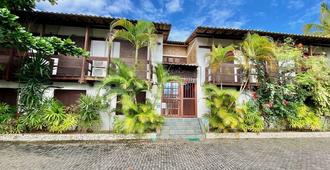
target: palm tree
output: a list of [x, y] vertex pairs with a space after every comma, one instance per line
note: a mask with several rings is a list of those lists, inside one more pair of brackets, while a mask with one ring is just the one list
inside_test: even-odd
[[121, 61], [119, 60], [114, 60], [113, 62], [115, 66], [113, 70], [111, 70], [109, 75], [102, 81], [101, 88], [107, 90], [106, 97], [108, 98], [113, 96], [118, 95], [120, 96], [125, 94], [130, 96], [136, 100], [136, 95], [140, 93], [149, 89], [149, 85], [147, 81], [138, 78], [134, 70], [132, 69]]
[[[265, 62], [269, 62], [272, 61], [274, 55], [275, 43], [269, 38], [265, 36], [261, 36], [257, 34], [252, 34], [248, 33], [247, 36], [241, 45], [241, 49], [243, 53], [243, 57], [241, 63], [243, 67], [244, 73], [245, 78], [247, 79], [243, 85], [241, 86], [241, 90], [244, 90], [249, 80], [251, 70], [253, 65], [255, 65], [257, 71], [266, 73], [266, 69]], [[261, 78], [259, 74], [258, 75], [258, 80]]]
[[[140, 48], [149, 46], [153, 46], [155, 43], [156, 38], [155, 29], [156, 31], [154, 24], [151, 22], [141, 20], [134, 24], [131, 22], [125, 19], [121, 19], [111, 24], [110, 29], [110, 36], [108, 39], [108, 41], [112, 42], [115, 38], [119, 38], [127, 40], [131, 43], [132, 43], [135, 48], [135, 62], [134, 68], [136, 68], [138, 64], [138, 53]], [[118, 29], [114, 29], [119, 27], [123, 29]], [[149, 54], [149, 48], [148, 50], [148, 56]]]
[[207, 56], [209, 64], [211, 70], [211, 74], [213, 75], [220, 69], [221, 69], [222, 64], [228, 62], [232, 61], [235, 59], [233, 53], [232, 53], [235, 49], [233, 45], [230, 45], [226, 47], [223, 47], [219, 44], [218, 46], [212, 45], [212, 50]]
[[320, 12], [320, 24], [315, 24], [309, 23], [311, 24], [306, 24], [304, 27], [304, 33], [307, 34], [319, 35], [326, 36], [330, 36], [330, 11], [326, 3], [324, 1], [321, 5]]
[[179, 76], [171, 75], [168, 72], [164, 67], [162, 64], [157, 64], [157, 66], [155, 68], [155, 73], [157, 80], [157, 85], [158, 89], [156, 99], [159, 100], [160, 100], [162, 92], [163, 92], [164, 86], [167, 82], [175, 81], [180, 82], [181, 82], [181, 78]]

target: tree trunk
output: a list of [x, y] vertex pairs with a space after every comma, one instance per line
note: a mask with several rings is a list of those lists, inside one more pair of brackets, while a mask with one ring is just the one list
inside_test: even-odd
[[138, 50], [139, 50], [136, 46], [135, 51], [135, 62], [134, 66], [135, 72], [137, 70], [138, 62]]

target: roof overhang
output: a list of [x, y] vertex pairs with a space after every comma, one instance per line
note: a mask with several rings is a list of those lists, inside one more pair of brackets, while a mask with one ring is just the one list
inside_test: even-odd
[[[60, 25], [85, 27], [87, 25], [91, 26], [91, 27], [107, 29], [110, 27], [111, 22], [121, 19], [122, 18], [117, 18], [101, 16], [89, 15], [78, 14], [66, 13], [48, 12], [38, 11], [15, 11], [14, 13], [20, 17], [20, 21], [23, 22], [29, 22], [41, 24]], [[171, 25], [167, 23], [155, 22], [153, 22], [155, 26], [157, 35], [158, 34], [163, 34], [164, 36], [164, 41], [167, 41], [171, 27]], [[137, 20], [128, 20], [132, 22], [137, 22]]]
[[245, 37], [247, 33], [256, 33], [263, 36], [267, 36], [271, 37], [275, 40], [282, 40], [288, 37], [292, 38], [298, 43], [308, 44], [313, 45], [330, 45], [330, 37], [324, 36], [311, 35], [299, 34], [293, 34], [287, 33], [273, 32], [257, 30], [244, 29], [228, 28], [203, 27], [200, 26], [195, 29], [194, 32], [190, 35], [186, 41], [186, 45], [187, 44], [197, 37], [202, 37], [228, 39], [234, 39], [241, 40]]

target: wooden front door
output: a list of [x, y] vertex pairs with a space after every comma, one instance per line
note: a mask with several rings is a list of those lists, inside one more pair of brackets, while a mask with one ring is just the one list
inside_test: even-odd
[[185, 79], [184, 78], [183, 83], [175, 82], [170, 82], [165, 84], [164, 87], [162, 99], [162, 104], [161, 106], [162, 110], [162, 114], [168, 117], [196, 117], [196, 84], [195, 79]]

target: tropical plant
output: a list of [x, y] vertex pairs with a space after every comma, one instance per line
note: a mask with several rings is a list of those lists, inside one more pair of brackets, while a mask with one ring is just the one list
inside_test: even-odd
[[313, 107], [319, 115], [323, 115], [330, 116], [330, 71], [329, 60], [323, 56], [311, 56], [302, 60], [301, 66], [304, 71], [298, 73], [295, 79], [296, 83], [297, 89], [304, 89], [305, 94], [307, 99], [311, 99], [309, 105]]
[[237, 129], [242, 121], [242, 119], [241, 115], [237, 114], [236, 109], [235, 111], [236, 101], [237, 100], [239, 93], [235, 90], [222, 90], [218, 87], [216, 85], [210, 84], [205, 84], [204, 87], [205, 95], [207, 96], [206, 101], [208, 106], [210, 110], [210, 113], [206, 114], [206, 117], [209, 121], [211, 128], [211, 129], [216, 130], [223, 132], [228, 132], [228, 131]]
[[218, 46], [212, 45], [212, 49], [210, 53], [207, 54], [207, 57], [209, 65], [211, 70], [211, 74], [215, 74], [219, 69], [221, 69], [222, 64], [227, 62], [234, 61], [235, 58], [233, 52], [235, 49], [233, 45], [228, 45], [230, 46], [223, 47], [219, 44]]
[[266, 69], [267, 67], [266, 66], [267, 62], [271, 62], [273, 60], [275, 43], [268, 37], [264, 36], [260, 36], [257, 34], [252, 34], [248, 33], [246, 37], [242, 43], [241, 44], [241, 50], [243, 53], [242, 57], [240, 60], [243, 70], [243, 82], [240, 89], [240, 93], [242, 93], [245, 89], [249, 81], [251, 74], [252, 71], [256, 71], [258, 80], [258, 83], [261, 83], [267, 79], [268, 79], [268, 74]]
[[32, 110], [26, 114], [21, 116], [20, 118], [22, 121], [22, 122], [26, 128], [27, 131], [32, 131], [43, 130], [46, 126], [46, 122], [44, 120], [44, 105], [45, 107], [44, 103], [42, 106], [37, 108], [33, 110]]
[[178, 76], [172, 75], [164, 68], [163, 64], [157, 64], [155, 67], [155, 73], [157, 80], [157, 86], [158, 88], [156, 100], [160, 100], [164, 87], [164, 85], [168, 82], [174, 81], [177, 82], [181, 83], [182, 81], [182, 79]]
[[135, 71], [121, 61], [119, 60], [114, 60], [113, 63], [114, 63], [114, 67], [110, 70], [110, 74], [102, 81], [101, 88], [106, 90], [107, 91], [105, 95], [106, 98], [112, 98], [113, 96], [120, 95], [128, 94], [129, 95], [134, 99], [132, 100], [136, 100], [136, 94], [138, 94], [149, 89], [149, 85], [147, 81], [145, 80], [139, 79], [136, 74]]
[[1, 103], [0, 101], [0, 134], [5, 133], [19, 133], [23, 130], [21, 124], [17, 118], [16, 120], [15, 112], [16, 114], [16, 109], [4, 103]]
[[103, 102], [101, 97], [99, 96], [92, 96], [82, 95], [79, 100], [79, 121], [78, 126], [84, 131], [92, 130], [98, 128], [101, 122], [100, 121], [100, 113], [99, 113], [101, 110], [106, 108], [106, 106]]
[[264, 128], [264, 120], [258, 108], [254, 102], [250, 100], [243, 105], [239, 107], [237, 107], [236, 111], [243, 117], [243, 121], [240, 123], [239, 127], [245, 132], [249, 131], [256, 132], [261, 132]]
[[132, 133], [142, 134], [147, 132], [151, 132], [161, 127], [164, 121], [164, 118], [156, 112], [154, 106], [151, 102], [147, 100], [146, 103], [142, 103], [138, 104], [132, 102], [131, 97], [127, 95], [123, 95], [121, 98], [122, 106], [121, 110], [123, 114], [124, 112], [125, 117], [121, 119], [117, 118], [115, 119], [114, 132], [119, 133], [131, 134]]
[[304, 27], [304, 33], [307, 34], [319, 35], [326, 36], [330, 36], [330, 11], [328, 7], [327, 3], [323, 2], [321, 5], [320, 12], [320, 23], [318, 24], [306, 24]]
[[317, 130], [321, 129], [321, 122], [320, 117], [315, 114], [312, 110], [312, 109], [305, 105], [305, 104], [300, 103], [297, 103], [293, 104], [293, 106], [295, 108], [295, 112], [294, 116], [289, 116], [288, 119], [289, 124], [292, 128], [299, 129], [306, 129]]
[[[140, 20], [135, 23], [135, 24], [125, 19], [121, 19], [119, 20], [114, 22], [110, 27], [110, 31], [111, 35], [108, 39], [111, 43], [115, 38], [119, 38], [127, 40], [135, 47], [135, 64], [134, 66], [135, 70], [138, 64], [138, 53], [140, 48], [149, 46], [153, 46], [153, 44], [155, 44], [156, 37], [155, 30], [156, 30], [154, 24], [151, 22]], [[114, 29], [117, 28], [119, 27], [122, 29]], [[148, 50], [148, 56], [149, 54], [149, 48]]]
[[71, 114], [67, 114], [66, 115], [64, 106], [62, 104], [55, 100], [49, 100], [48, 104], [47, 102], [46, 104], [44, 112], [44, 116], [43, 118], [46, 124], [47, 128], [49, 132], [60, 133], [66, 132], [67, 131], [73, 128], [77, 125], [78, 121], [77, 119], [77, 115]]

